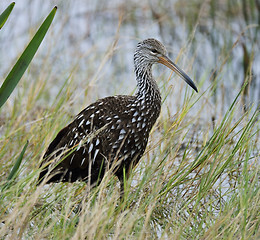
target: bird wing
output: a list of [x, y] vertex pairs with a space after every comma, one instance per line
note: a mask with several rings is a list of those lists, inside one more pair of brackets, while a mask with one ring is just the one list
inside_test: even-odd
[[[123, 95], [101, 99], [90, 105], [79, 113], [72, 122], [60, 131], [48, 147], [43, 159], [41, 166], [52, 161], [56, 166], [53, 171], [61, 171], [68, 170], [71, 174], [70, 176], [65, 175], [63, 180], [66, 181], [69, 176], [72, 182], [73, 180], [73, 173], [83, 179], [88, 173], [89, 166], [91, 165], [91, 175], [99, 175], [100, 167], [101, 166], [107, 165], [102, 161], [109, 156], [114, 157], [111, 154], [119, 148], [120, 148], [120, 144], [123, 140], [120, 134], [123, 128], [125, 114], [120, 110], [125, 108], [121, 106], [127, 104], [131, 97], [127, 101]], [[40, 175], [42, 179], [48, 170], [44, 168]], [[126, 136], [126, 131], [123, 132]]]
[[97, 103], [92, 104], [80, 112], [73, 121], [61, 130], [50, 144], [47, 149], [46, 153], [44, 155], [44, 159], [52, 158], [60, 153], [59, 149], [66, 148], [64, 149], [69, 149], [74, 150], [72, 149], [78, 147], [79, 143], [89, 145], [90, 141], [89, 139], [94, 137], [93, 133], [105, 124], [101, 121], [97, 121], [99, 113], [99, 103], [95, 102]]

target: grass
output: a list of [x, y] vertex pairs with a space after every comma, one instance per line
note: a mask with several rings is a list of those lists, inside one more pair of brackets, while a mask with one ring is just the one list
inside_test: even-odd
[[[237, 72], [232, 67], [236, 61], [231, 54], [240, 46], [234, 42], [242, 40], [237, 36], [225, 35], [226, 42], [223, 46], [215, 38], [215, 34], [210, 35], [218, 62], [216, 65], [209, 63], [200, 69], [197, 64], [204, 57], [194, 50], [198, 44], [200, 28], [191, 24], [198, 17], [189, 5], [182, 9], [190, 12], [187, 25], [193, 31], [188, 44], [183, 44], [177, 59], [188, 62], [187, 69], [199, 69], [200, 75], [193, 77], [199, 86], [199, 94], [195, 94], [183, 84], [179, 78], [170, 75], [168, 70], [156, 74], [163, 98], [162, 113], [151, 133], [148, 146], [143, 157], [126, 184], [125, 201], [119, 202], [119, 184], [116, 178], [107, 174], [99, 187], [91, 190], [83, 183], [68, 184], [64, 183], [36, 187], [36, 182], [39, 172], [39, 162], [47, 146], [61, 128], [73, 119], [74, 115], [98, 97], [96, 90], [100, 87], [97, 81], [101, 81], [104, 86], [109, 85], [110, 94], [121, 94], [122, 89], [128, 88], [117, 82], [121, 75], [114, 72], [113, 81], [108, 83], [109, 74], [104, 76], [108, 68], [117, 69], [116, 57], [123, 59], [118, 50], [126, 47], [120, 40], [120, 30], [113, 38], [107, 48], [99, 52], [99, 45], [95, 45], [84, 55], [76, 55], [70, 64], [66, 64], [62, 51], [67, 49], [57, 49], [55, 40], [61, 36], [50, 32], [53, 41], [45, 41], [45, 52], [37, 55], [14, 95], [1, 110], [0, 147], [0, 192], [0, 239], [259, 239], [260, 211], [259, 170], [259, 110], [257, 103], [245, 106], [244, 97], [248, 93], [235, 82], [231, 82], [232, 89], [227, 81], [229, 75], [236, 80]], [[7, 177], [28, 139], [29, 143], [27, 148], [17, 177], [6, 187]], [[236, 4], [229, 16], [231, 19], [243, 13], [238, 13], [242, 5]], [[173, 21], [159, 18], [158, 23], [164, 29], [167, 20], [170, 27]], [[247, 66], [251, 72], [255, 61], [254, 57], [249, 57]], [[218, 13], [216, 5], [212, 15], [208, 21], [213, 20]], [[258, 43], [252, 41], [246, 45], [247, 51]], [[247, 74], [243, 79], [250, 82], [253, 74]], [[252, 48], [249, 56], [257, 55], [256, 48]], [[205, 20], [205, 12], [201, 11], [201, 18]], [[134, 86], [125, 93], [129, 94], [134, 90]], [[82, 214], [77, 210], [82, 203]], [[84, 60], [90, 64], [83, 68]], [[100, 70], [98, 76], [92, 68]], [[181, 15], [180, 6], [175, 12]], [[187, 54], [193, 54], [190, 58], [186, 61]], [[61, 68], [57, 68], [56, 62], [61, 63]], [[119, 37], [118, 46], [114, 44]]]

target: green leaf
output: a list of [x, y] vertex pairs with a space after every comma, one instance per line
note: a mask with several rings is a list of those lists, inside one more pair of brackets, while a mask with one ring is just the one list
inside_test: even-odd
[[15, 4], [15, 2], [14, 2], [10, 4], [6, 9], [0, 16], [0, 29], [1, 29], [7, 20]]
[[11, 171], [7, 179], [10, 181], [16, 174], [21, 164], [21, 162], [23, 158], [23, 156], [28, 145], [29, 142], [28, 139], [22, 151], [16, 161], [14, 166]]
[[49, 28], [55, 15], [57, 8], [58, 7], [54, 7], [54, 8], [42, 24], [24, 51], [6, 78], [0, 89], [0, 108], [1, 108], [11, 94], [14, 89], [18, 83], [34, 56]]

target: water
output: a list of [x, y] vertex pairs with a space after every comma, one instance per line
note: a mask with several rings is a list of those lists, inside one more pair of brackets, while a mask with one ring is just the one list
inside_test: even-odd
[[[167, 47], [170, 57], [174, 60], [181, 54], [178, 60], [178, 65], [186, 71], [197, 84], [204, 81], [199, 90], [201, 94], [212, 85], [211, 73], [216, 69], [218, 73], [227, 56], [227, 62], [217, 77], [218, 85], [215, 98], [210, 99], [210, 103], [215, 105], [214, 113], [224, 113], [233, 100], [240, 89], [243, 82], [243, 51], [240, 42], [246, 42], [248, 49], [254, 51], [254, 60], [252, 66], [255, 82], [251, 90], [249, 99], [251, 103], [257, 105], [260, 97], [260, 60], [259, 47], [254, 41], [250, 42], [249, 35], [253, 36], [255, 28], [245, 31], [248, 38], [242, 37], [232, 51], [232, 46], [245, 26], [238, 18], [233, 19], [225, 26], [216, 26], [211, 18], [206, 15], [196, 29], [194, 36], [188, 31], [189, 27], [188, 16], [179, 13], [178, 1], [159, 1], [145, 2], [131, 1], [127, 3], [123, 1], [85, 1], [81, 0], [73, 1], [55, 1], [49, 2], [22, 0], [17, 2], [9, 20], [1, 31], [0, 39], [1, 43], [0, 72], [2, 77], [6, 75], [18, 55], [24, 48], [42, 21], [56, 4], [59, 7], [53, 23], [32, 63], [42, 70], [43, 59], [48, 58], [53, 75], [65, 77], [56, 79], [53, 95], [58, 90], [69, 70], [78, 64], [78, 69], [73, 75], [79, 85], [79, 95], [83, 94], [82, 89], [91, 81], [94, 93], [90, 100], [114, 94], [129, 94], [135, 89], [135, 77], [133, 71], [133, 51], [138, 41], [152, 36], [162, 41]], [[167, 86], [172, 88], [172, 93], [167, 102], [176, 102], [176, 97], [180, 92], [184, 95], [185, 84], [174, 74]], [[104, 62], [107, 51], [114, 41], [120, 17], [123, 19], [119, 31], [117, 44], [111, 56]], [[155, 76], [160, 79], [162, 72], [169, 76], [171, 72], [163, 67], [156, 67]], [[8, 5], [9, 1], [1, 1], [0, 9], [4, 9]], [[98, 75], [95, 74], [103, 60], [103, 66]], [[173, 112], [177, 111], [179, 107], [171, 103]], [[158, 19], [155, 19], [153, 12], [156, 12]], [[158, 79], [159, 85], [165, 84]], [[196, 21], [191, 27], [195, 29]], [[206, 113], [211, 110], [207, 108]]]

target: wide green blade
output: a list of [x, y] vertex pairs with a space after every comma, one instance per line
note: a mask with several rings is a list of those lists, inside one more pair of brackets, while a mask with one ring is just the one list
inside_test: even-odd
[[21, 162], [23, 158], [23, 156], [28, 145], [29, 142], [28, 139], [22, 151], [16, 161], [14, 166], [11, 171], [7, 179], [10, 180], [15, 176], [20, 166]]
[[6, 9], [0, 16], [0, 29], [2, 28], [9, 16], [15, 4], [14, 2], [10, 4]]
[[34, 36], [12, 69], [6, 78], [0, 89], [0, 108], [6, 101], [18, 83], [27, 68], [35, 54], [45, 35], [51, 24], [56, 12], [57, 8], [58, 7], [54, 7], [54, 8], [51, 12], [47, 17]]

